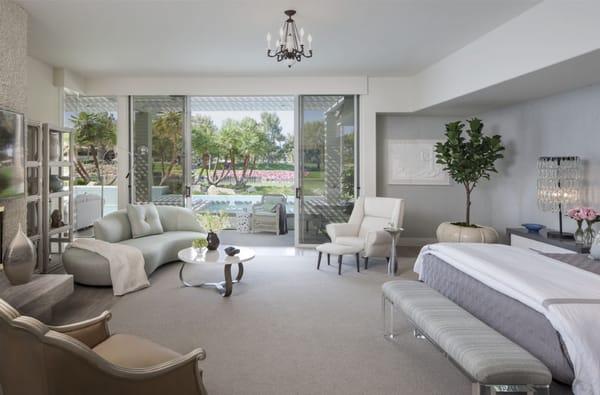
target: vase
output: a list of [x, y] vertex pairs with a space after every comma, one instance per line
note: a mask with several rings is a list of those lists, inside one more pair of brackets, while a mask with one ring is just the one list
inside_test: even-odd
[[61, 149], [60, 145], [60, 141], [59, 134], [57, 133], [53, 132], [49, 133], [49, 161], [56, 161], [60, 160]]
[[20, 223], [15, 236], [10, 243], [4, 256], [4, 272], [7, 278], [12, 285], [17, 285], [24, 284], [30, 281], [36, 264], [36, 252], [33, 244], [22, 231]]
[[592, 226], [592, 222], [586, 221], [587, 223], [587, 227], [584, 232], [584, 243], [582, 243], [586, 246], [591, 246], [594, 240], [595, 236], [595, 232]]
[[598, 233], [594, 239], [590, 248], [590, 255], [593, 259], [598, 260], [600, 260], [600, 233]]
[[207, 243], [208, 241], [207, 249], [213, 251], [211, 250], [216, 250], [219, 246], [220, 245], [220, 241], [217, 234], [213, 232], [209, 232], [207, 236]]
[[63, 182], [59, 177], [58, 175], [50, 175], [49, 178], [49, 187], [50, 193], [53, 193], [62, 191], [64, 186]]
[[585, 237], [584, 232], [582, 228], [582, 221], [577, 221], [577, 229], [574, 234], [575, 243], [578, 244], [584, 244], [585, 240]]
[[457, 225], [449, 222], [444, 222], [437, 227], [436, 234], [438, 242], [448, 242], [497, 243], [499, 236], [497, 232], [494, 228], [478, 225], [475, 227], [469, 227]]

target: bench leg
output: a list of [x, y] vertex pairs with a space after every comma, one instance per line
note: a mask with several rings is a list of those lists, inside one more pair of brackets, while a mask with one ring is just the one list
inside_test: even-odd
[[415, 328], [413, 330], [413, 334], [415, 338], [422, 340], [426, 340], [426, 338], [425, 336], [419, 329]]
[[318, 269], [319, 271], [321, 262], [322, 256], [322, 252], [319, 252], [318, 257], [317, 271]]
[[342, 255], [339, 255], [338, 258], [338, 275], [341, 275], [342, 259]]
[[543, 385], [541, 386], [537, 385], [497, 385], [483, 384], [475, 382], [476, 383], [472, 383], [472, 395], [494, 395], [506, 393], [520, 393], [530, 395], [549, 395], [549, 385]]
[[329, 267], [330, 263], [330, 255], [328, 252], [327, 257], [327, 264]]
[[364, 259], [364, 268], [365, 270], [368, 269], [368, 260], [369, 258], [365, 256]]
[[360, 268], [359, 253], [356, 253], [356, 262], [357, 272], [360, 272]]
[[394, 341], [397, 337], [398, 334], [394, 326], [395, 320], [395, 308], [393, 302], [382, 295], [382, 308], [384, 336], [386, 339]]

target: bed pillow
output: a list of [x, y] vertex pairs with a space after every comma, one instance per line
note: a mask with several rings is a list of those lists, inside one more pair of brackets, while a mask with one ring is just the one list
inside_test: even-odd
[[150, 203], [151, 204], [129, 204], [127, 208], [127, 213], [131, 227], [132, 237], [137, 238], [145, 236], [163, 233], [163, 229], [158, 212], [154, 204]]

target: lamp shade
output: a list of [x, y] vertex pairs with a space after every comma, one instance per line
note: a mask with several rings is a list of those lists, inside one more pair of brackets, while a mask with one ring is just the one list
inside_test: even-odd
[[583, 172], [582, 162], [578, 156], [566, 156], [564, 157], [539, 157], [538, 162], [537, 200], [539, 209], [545, 211], [558, 212], [567, 205], [579, 203], [582, 186]]

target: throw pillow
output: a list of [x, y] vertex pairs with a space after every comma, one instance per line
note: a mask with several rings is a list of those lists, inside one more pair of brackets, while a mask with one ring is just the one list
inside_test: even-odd
[[154, 204], [150, 203], [151, 204], [129, 204], [127, 208], [127, 213], [131, 227], [132, 235], [133, 238], [137, 238], [150, 235], [163, 233], [163, 229], [160, 220], [158, 212]]

